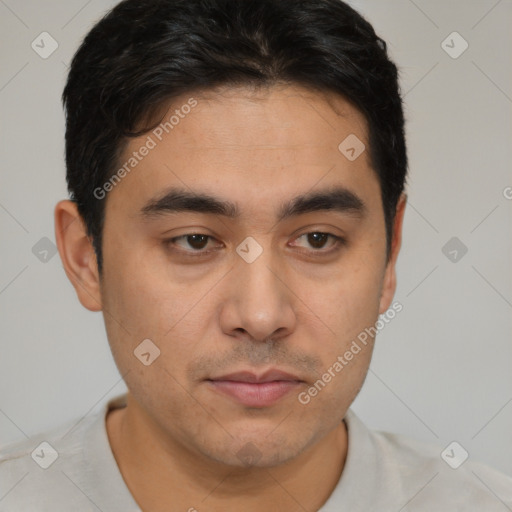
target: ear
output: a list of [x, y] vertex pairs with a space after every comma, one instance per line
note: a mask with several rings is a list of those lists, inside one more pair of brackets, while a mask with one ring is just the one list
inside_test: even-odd
[[396, 288], [396, 263], [401, 246], [402, 236], [402, 230], [403, 220], [407, 198], [406, 194], [402, 194], [397, 205], [393, 228], [390, 257], [387, 263], [384, 278], [380, 301], [379, 314], [383, 314], [390, 307]]
[[75, 203], [69, 200], [63, 200], [57, 203], [54, 213], [56, 242], [66, 275], [74, 287], [81, 304], [90, 311], [101, 311], [102, 307], [101, 301], [100, 282], [95, 252], [91, 241], [87, 233], [85, 225]]

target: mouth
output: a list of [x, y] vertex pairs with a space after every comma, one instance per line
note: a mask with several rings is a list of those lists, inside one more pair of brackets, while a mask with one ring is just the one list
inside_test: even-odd
[[245, 406], [258, 408], [269, 407], [291, 392], [295, 390], [305, 382], [297, 376], [277, 369], [272, 369], [260, 375], [246, 371], [238, 372], [209, 379], [207, 379], [207, 382], [213, 390]]

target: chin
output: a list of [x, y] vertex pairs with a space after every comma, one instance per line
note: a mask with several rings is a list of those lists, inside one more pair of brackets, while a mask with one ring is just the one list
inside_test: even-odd
[[294, 439], [288, 432], [284, 431], [280, 435], [272, 434], [272, 430], [257, 434], [253, 432], [233, 436], [228, 446], [215, 442], [208, 446], [204, 445], [200, 448], [204, 455], [218, 463], [228, 466], [240, 468], [269, 468], [281, 465], [297, 457], [310, 446], [316, 439], [306, 439], [303, 431], [300, 438]]

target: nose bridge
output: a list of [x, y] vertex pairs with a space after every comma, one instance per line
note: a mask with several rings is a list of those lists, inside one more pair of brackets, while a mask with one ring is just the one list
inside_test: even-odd
[[[231, 319], [236, 323], [230, 327], [244, 330], [255, 339], [264, 340], [280, 329], [293, 329], [294, 317], [290, 293], [279, 274], [279, 264], [273, 256], [270, 249], [257, 249], [249, 240], [246, 245], [242, 244], [237, 249], [238, 254], [244, 248], [247, 252], [241, 255], [235, 266], [235, 285], [232, 291], [234, 300], [232, 304], [235, 316]], [[252, 258], [244, 257], [252, 251]], [[255, 258], [255, 250], [259, 253]]]

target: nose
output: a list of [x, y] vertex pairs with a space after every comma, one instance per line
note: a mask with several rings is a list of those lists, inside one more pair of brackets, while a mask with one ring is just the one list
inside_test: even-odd
[[235, 263], [235, 267], [231, 273], [226, 299], [223, 304], [220, 316], [221, 327], [224, 333], [241, 338], [246, 337], [255, 341], [265, 341], [270, 338], [275, 339], [287, 336], [295, 329], [296, 321], [296, 315], [294, 311], [294, 295], [284, 273], [276, 263], [272, 261], [270, 250], [265, 250], [253, 263], [248, 263], [241, 258]]

